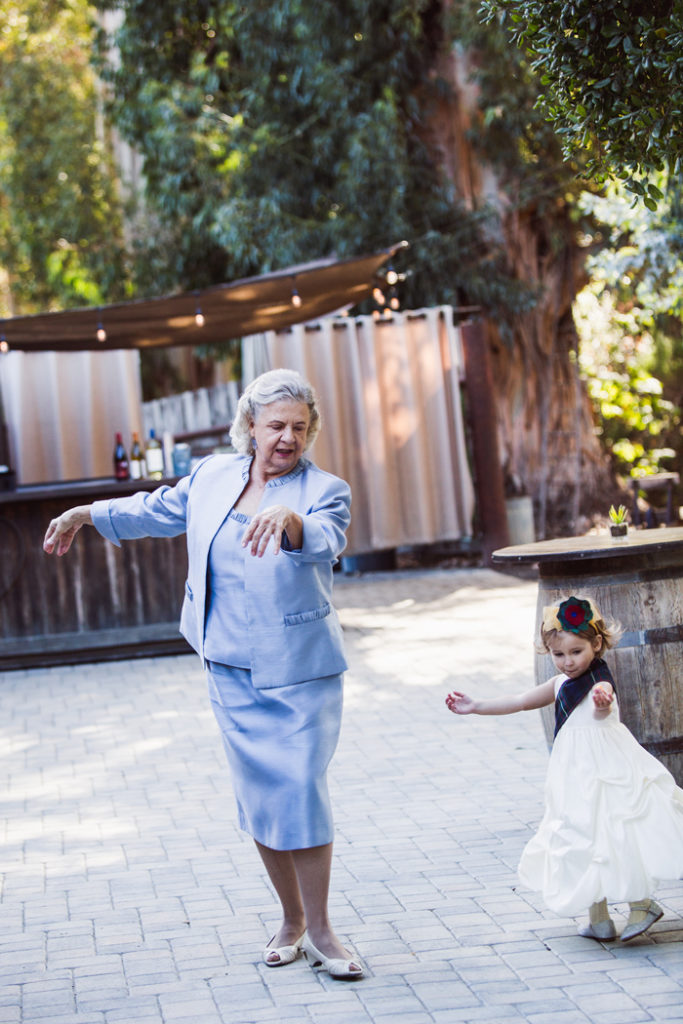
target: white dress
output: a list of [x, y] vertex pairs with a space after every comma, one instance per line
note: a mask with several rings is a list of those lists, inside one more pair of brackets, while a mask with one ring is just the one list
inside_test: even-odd
[[[606, 716], [596, 716], [590, 692], [570, 715], [558, 733], [551, 751], [545, 790], [546, 809], [538, 831], [524, 849], [518, 869], [521, 882], [530, 889], [542, 892], [545, 904], [559, 916], [579, 916], [592, 904], [605, 898], [609, 902], [630, 902], [650, 897], [661, 880], [683, 878], [683, 792], [667, 769], [641, 746], [620, 720], [616, 698]], [[561, 675], [554, 678], [556, 695], [567, 676]]]

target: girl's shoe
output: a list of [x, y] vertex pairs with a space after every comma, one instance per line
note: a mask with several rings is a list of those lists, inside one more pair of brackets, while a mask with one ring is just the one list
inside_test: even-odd
[[620, 937], [622, 942], [628, 941], [634, 938], [648, 930], [652, 924], [659, 920], [663, 915], [663, 909], [654, 901], [650, 899], [648, 908], [643, 919], [633, 923], [628, 923], [622, 932]]
[[612, 919], [589, 924], [578, 929], [578, 934], [583, 937], [587, 937], [595, 939], [599, 941], [613, 941], [616, 937], [616, 929]]
[[273, 936], [266, 947], [263, 952], [263, 962], [269, 967], [277, 967], [286, 965], [293, 962], [300, 956], [305, 932], [294, 944], [277, 947], [273, 947], [269, 944], [273, 942], [275, 936]]
[[359, 960], [351, 958], [347, 959], [341, 958], [327, 958], [313, 944], [306, 932], [302, 939], [302, 947], [304, 954], [313, 968], [323, 968], [334, 979], [359, 979], [363, 977], [363, 968]]

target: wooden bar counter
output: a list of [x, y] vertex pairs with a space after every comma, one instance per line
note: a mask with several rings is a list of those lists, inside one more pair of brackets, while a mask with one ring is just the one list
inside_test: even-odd
[[[683, 527], [632, 531], [620, 542], [605, 534], [546, 541], [500, 549], [493, 554], [493, 564], [537, 563], [539, 571], [536, 637], [540, 636], [543, 606], [557, 604], [569, 595], [594, 598], [604, 617], [618, 622], [624, 631], [617, 647], [606, 653], [606, 660], [614, 672], [621, 717], [641, 744], [664, 763], [682, 787], [683, 783]], [[536, 654], [536, 681], [539, 685], [556, 673], [550, 655]], [[553, 711], [550, 707], [541, 712], [548, 741], [552, 741]]]
[[173, 484], [175, 480], [139, 480], [122, 482], [109, 478], [26, 486], [0, 493], [0, 668], [9, 669], [186, 652], [191, 650], [177, 630], [187, 568], [185, 535], [170, 539], [145, 539], [128, 542], [117, 548], [104, 539], [91, 527], [82, 527], [70, 551], [63, 558], [45, 554], [41, 544], [50, 521], [66, 509], [98, 499], [123, 496], [141, 490], [150, 491], [165, 483]]

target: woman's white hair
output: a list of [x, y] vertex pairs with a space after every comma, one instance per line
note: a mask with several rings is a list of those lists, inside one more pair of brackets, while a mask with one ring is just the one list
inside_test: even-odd
[[257, 419], [262, 408], [272, 403], [283, 400], [289, 400], [306, 404], [311, 414], [304, 451], [311, 447], [321, 428], [321, 418], [317, 402], [317, 397], [311, 385], [295, 371], [287, 369], [275, 369], [262, 374], [249, 384], [239, 399], [236, 415], [231, 428], [230, 437], [233, 446], [239, 454], [251, 454], [253, 450], [250, 428]]

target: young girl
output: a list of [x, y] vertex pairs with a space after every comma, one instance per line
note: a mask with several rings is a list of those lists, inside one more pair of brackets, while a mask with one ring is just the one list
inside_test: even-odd
[[502, 715], [555, 704], [555, 735], [545, 788], [546, 808], [540, 827], [523, 852], [518, 871], [524, 886], [542, 892], [546, 905], [560, 916], [576, 916], [589, 907], [589, 922], [578, 934], [603, 941], [616, 938], [616, 930], [606, 904], [628, 901], [631, 913], [620, 940], [630, 940], [646, 931], [664, 912], [650, 896], [660, 880], [683, 877], [683, 791], [662, 764], [641, 747], [619, 718], [615, 683], [601, 654], [618, 640], [618, 628], [608, 628], [593, 601], [570, 597], [558, 605], [544, 608], [540, 644], [552, 657], [559, 674], [542, 685], [517, 696], [480, 700], [454, 690], [445, 701], [454, 714]]

